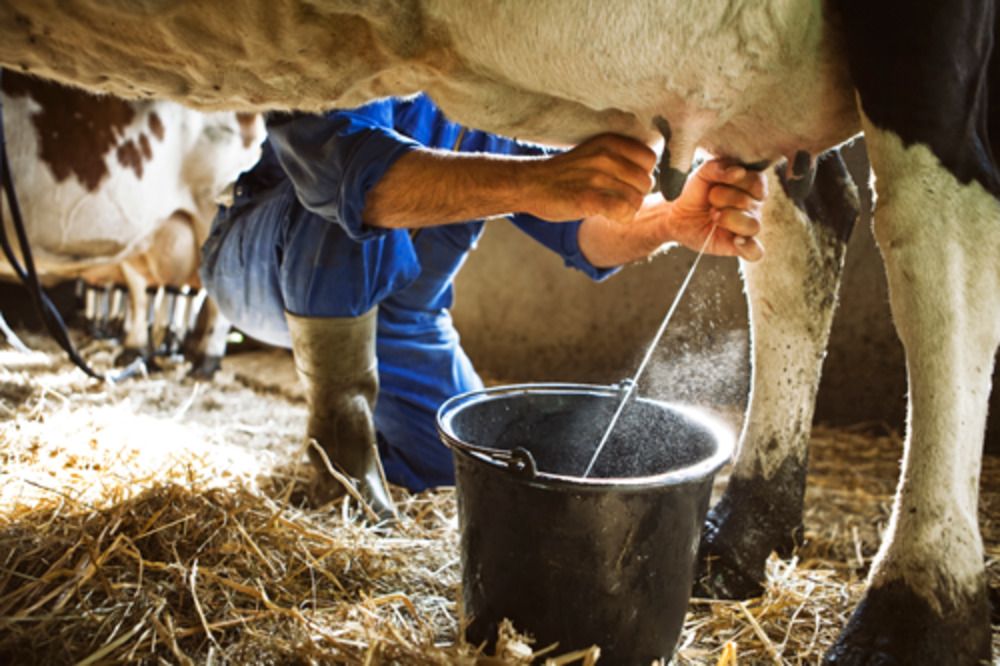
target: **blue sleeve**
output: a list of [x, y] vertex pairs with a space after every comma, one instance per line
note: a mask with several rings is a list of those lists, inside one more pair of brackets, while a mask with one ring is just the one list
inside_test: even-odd
[[417, 147], [418, 143], [393, 130], [393, 100], [383, 100], [350, 111], [337, 111], [322, 115], [303, 114], [280, 117], [268, 125], [269, 139], [284, 170], [294, 185], [297, 197], [305, 208], [331, 222], [341, 225], [353, 240], [362, 241], [382, 235], [392, 230], [368, 226], [361, 221], [366, 195], [398, 158]]
[[[580, 270], [593, 280], [602, 281], [619, 270], [619, 268], [599, 268], [590, 263], [579, 248], [578, 235], [581, 221], [552, 223], [524, 213], [519, 213], [510, 216], [511, 221], [520, 229], [539, 242], [563, 257], [566, 266]], [[511, 142], [508, 152], [521, 155], [550, 155], [562, 152], [560, 149], [537, 145], [517, 142]]]
[[514, 140], [505, 140], [509, 142], [509, 154], [525, 156], [551, 156], [565, 152], [565, 149]]
[[601, 281], [618, 271], [620, 267], [608, 268], [599, 268], [590, 263], [583, 254], [579, 247], [578, 236], [581, 221], [556, 223], [548, 222], [527, 214], [516, 214], [511, 216], [511, 220], [517, 227], [542, 244], [562, 256], [566, 266], [580, 270], [594, 280]]

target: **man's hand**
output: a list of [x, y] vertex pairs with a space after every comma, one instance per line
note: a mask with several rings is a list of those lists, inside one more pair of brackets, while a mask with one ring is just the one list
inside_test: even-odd
[[763, 255], [763, 250], [755, 238], [760, 230], [760, 213], [763, 200], [767, 194], [766, 181], [762, 172], [749, 171], [743, 167], [729, 164], [721, 160], [712, 160], [703, 165], [689, 177], [681, 194], [672, 204], [664, 221], [673, 240], [697, 251], [704, 244], [705, 238], [715, 224], [717, 228], [706, 251], [710, 254], [726, 256], [738, 256], [750, 261], [759, 260]]
[[542, 219], [555, 222], [598, 216], [622, 223], [630, 221], [641, 207], [653, 183], [652, 173], [657, 161], [656, 153], [648, 146], [631, 138], [610, 134], [602, 134], [587, 140], [567, 152], [525, 165], [523, 185], [527, 196], [524, 205], [524, 210]]
[[703, 246], [706, 236], [716, 227], [706, 252], [713, 255], [736, 256], [754, 262], [763, 256], [763, 250], [755, 238], [760, 229], [760, 214], [762, 202], [766, 195], [766, 182], [764, 175], [716, 159], [706, 163], [689, 177], [677, 201], [669, 202], [659, 193], [647, 195], [635, 215], [623, 223], [598, 214], [585, 218], [578, 236], [581, 250], [591, 263], [600, 267], [612, 267], [649, 257], [669, 243], [678, 243], [697, 251]]

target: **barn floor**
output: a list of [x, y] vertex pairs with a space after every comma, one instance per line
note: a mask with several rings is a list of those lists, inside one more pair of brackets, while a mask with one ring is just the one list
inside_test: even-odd
[[[0, 351], [0, 664], [91, 664], [129, 662], [185, 664], [322, 663], [526, 663], [533, 646], [513, 631], [489, 658], [459, 640], [457, 536], [453, 495], [448, 489], [414, 496], [398, 491], [404, 518], [391, 528], [366, 528], [349, 502], [310, 510], [301, 502], [308, 469], [299, 439], [306, 415], [287, 354], [260, 351], [227, 358], [225, 370], [210, 385], [187, 380], [184, 366], [167, 364], [164, 372], [114, 387], [87, 380], [46, 339], [28, 336], [25, 341], [42, 352], [29, 355]], [[901, 444], [897, 435], [871, 424], [852, 429], [815, 429], [806, 508], [807, 542], [792, 560], [771, 559], [766, 595], [742, 603], [694, 599], [675, 664], [815, 664], [847, 619], [889, 513]], [[981, 507], [991, 587], [1000, 589], [1000, 458], [985, 459]], [[84, 352], [97, 366], [109, 367], [112, 348], [95, 342]], [[593, 654], [562, 654], [557, 648], [548, 653], [555, 663], [592, 663]], [[994, 653], [1000, 656], [1000, 627], [994, 627]]]

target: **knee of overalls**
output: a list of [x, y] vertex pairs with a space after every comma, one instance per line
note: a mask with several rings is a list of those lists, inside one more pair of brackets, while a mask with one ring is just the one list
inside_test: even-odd
[[280, 249], [279, 284], [286, 309], [295, 315], [314, 317], [355, 317], [365, 313], [395, 292], [406, 287], [419, 273], [419, 263], [406, 230], [398, 229], [359, 241], [351, 238], [340, 225], [297, 207]]
[[288, 347], [290, 343], [284, 316], [284, 304], [279, 285], [279, 267], [276, 255], [294, 196], [293, 190], [289, 187], [276, 187], [258, 199], [238, 201], [232, 208], [220, 208], [208, 237], [203, 245], [199, 273], [208, 294], [215, 300], [223, 314], [237, 327], [250, 336], [272, 345]]
[[273, 345], [291, 347], [284, 311], [301, 316], [322, 317], [351, 317], [365, 313], [391, 293], [406, 286], [419, 273], [419, 264], [406, 231], [398, 230], [360, 242], [351, 239], [341, 227], [304, 209], [298, 202], [290, 181], [259, 198], [219, 212], [204, 247], [201, 274], [204, 284], [223, 312], [235, 325], [249, 335]]

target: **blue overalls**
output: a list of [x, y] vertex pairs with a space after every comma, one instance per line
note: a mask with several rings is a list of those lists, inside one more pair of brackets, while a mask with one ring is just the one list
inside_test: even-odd
[[[458, 393], [483, 387], [462, 347], [448, 311], [453, 301], [452, 281], [483, 230], [483, 220], [409, 230], [373, 228], [362, 223], [361, 216], [366, 194], [399, 157], [418, 146], [498, 154], [542, 154], [544, 149], [460, 126], [447, 120], [425, 95], [412, 98], [382, 100], [351, 110], [268, 119], [269, 136], [260, 162], [238, 179], [233, 207], [221, 209], [203, 249], [201, 273], [205, 286], [228, 318], [247, 334], [273, 345], [291, 347], [284, 312], [313, 317], [358, 317], [378, 304], [377, 356], [380, 386], [374, 417], [379, 434], [380, 454], [388, 480], [415, 491], [455, 482], [449, 450], [438, 440], [434, 417], [441, 402]], [[614, 271], [593, 267], [581, 253], [576, 240], [580, 221], [552, 224], [522, 213], [509, 217], [515, 225], [563, 257], [566, 264], [600, 280]]]

